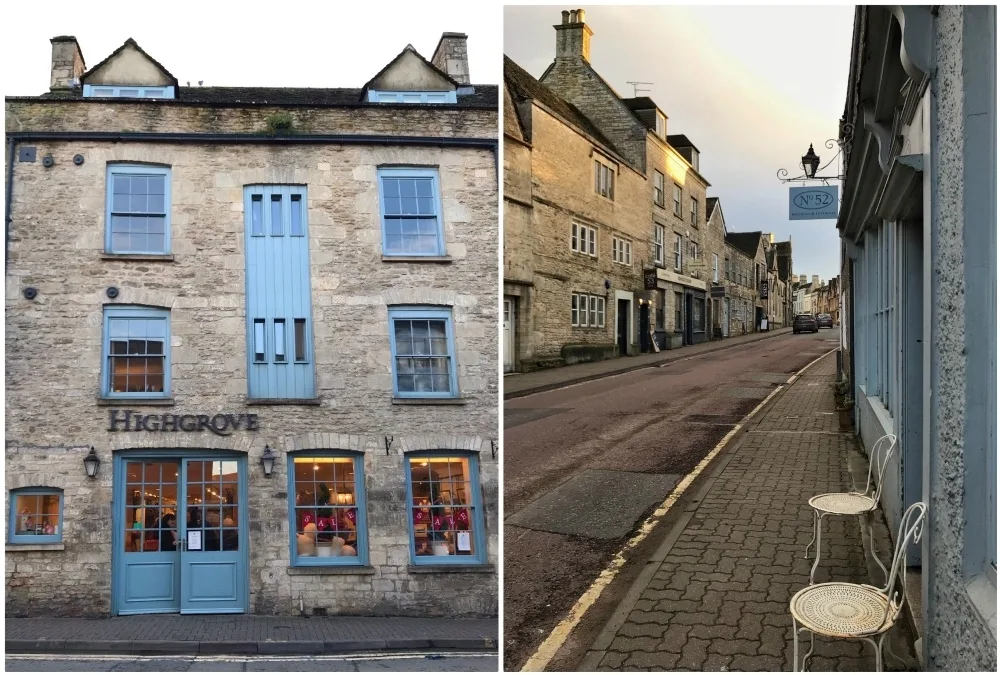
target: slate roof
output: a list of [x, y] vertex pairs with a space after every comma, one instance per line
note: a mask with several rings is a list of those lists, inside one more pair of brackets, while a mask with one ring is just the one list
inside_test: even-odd
[[725, 237], [726, 241], [736, 248], [750, 257], [755, 259], [762, 234], [761, 230], [754, 232], [738, 232], [726, 233]]
[[678, 134], [676, 135], [668, 135], [667, 138], [668, 143], [675, 148], [680, 148], [689, 147], [694, 148], [697, 152], [698, 148], [684, 135]]
[[649, 110], [658, 108], [655, 102], [649, 97], [636, 97], [632, 98], [622, 98], [623, 103], [631, 110], [635, 111], [638, 110]]
[[706, 197], [706, 221], [710, 220], [713, 212], [719, 201], [719, 198], [713, 197]]
[[[607, 147], [621, 154], [615, 146], [580, 110], [560, 97], [505, 55], [504, 60], [504, 80], [515, 102], [527, 99], [537, 100], [551, 110], [567, 123], [577, 128]], [[530, 130], [530, 124], [522, 120], [522, 127]], [[527, 138], [530, 142], [530, 134], [526, 133]]]
[[[498, 85], [466, 85], [475, 89], [474, 93], [457, 96], [457, 104], [371, 103], [363, 99], [364, 89], [360, 88], [239, 87], [177, 87], [177, 101], [184, 104], [229, 107], [240, 107], [260, 105], [322, 107], [361, 107], [412, 106], [443, 108], [498, 109]], [[5, 97], [8, 100], [82, 100], [106, 103], [108, 99], [84, 99], [81, 88], [70, 90], [47, 92], [39, 96]], [[176, 102], [169, 99], [138, 99], [116, 98], [115, 103], [143, 103], [170, 104]]]

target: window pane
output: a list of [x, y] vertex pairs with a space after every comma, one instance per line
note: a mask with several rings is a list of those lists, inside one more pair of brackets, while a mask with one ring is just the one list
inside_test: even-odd
[[275, 362], [285, 362], [285, 321], [282, 319], [274, 320], [275, 357]]
[[272, 195], [271, 200], [271, 236], [280, 236], [282, 233], [281, 195]]
[[251, 234], [255, 236], [263, 236], [262, 195], [251, 195]]
[[254, 362], [265, 362], [265, 319], [254, 319]]
[[305, 319], [294, 319], [294, 329], [295, 361], [302, 362], [306, 361], [306, 346]]
[[444, 556], [473, 556], [477, 553], [473, 528], [472, 484], [468, 458], [423, 457], [410, 459], [409, 465], [413, 503], [411, 504], [412, 532], [415, 553], [419, 557]]
[[291, 215], [290, 234], [293, 236], [302, 236], [304, 233], [304, 224], [302, 218], [301, 208], [302, 204], [300, 195], [291, 195]]

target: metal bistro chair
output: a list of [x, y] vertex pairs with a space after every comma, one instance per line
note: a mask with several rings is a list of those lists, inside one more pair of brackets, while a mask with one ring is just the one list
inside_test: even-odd
[[[868, 520], [872, 557], [888, 579], [888, 572], [879, 559], [874, 544], [874, 529], [871, 516], [878, 506], [886, 468], [897, 443], [897, 437], [892, 434], [887, 434], [876, 441], [871, 454], [867, 482], [864, 492], [832, 493], [816, 495], [807, 502], [814, 509], [813, 538], [807, 546], [805, 558], [809, 558], [809, 549], [816, 543], [816, 558], [810, 572], [810, 584], [814, 583], [814, 575], [821, 558], [821, 534], [823, 518], [829, 516], [848, 516], [865, 515]], [[873, 485], [873, 474], [877, 469], [877, 483]]]
[[876, 672], [883, 672], [882, 648], [885, 638], [899, 616], [905, 603], [906, 571], [906, 553], [908, 545], [921, 542], [927, 505], [918, 501], [906, 510], [900, 522], [889, 578], [885, 587], [880, 589], [869, 585], [840, 582], [831, 582], [807, 586], [792, 597], [790, 603], [793, 625], [793, 670], [798, 673], [799, 632], [810, 631], [810, 648], [801, 661], [803, 672], [809, 657], [813, 654], [816, 634], [837, 638], [862, 640], [872, 644], [876, 651]]

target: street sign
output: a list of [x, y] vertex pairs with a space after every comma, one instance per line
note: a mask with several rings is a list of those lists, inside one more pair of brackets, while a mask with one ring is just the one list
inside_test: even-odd
[[838, 219], [838, 186], [818, 186], [816, 187], [790, 187], [789, 204], [789, 220], [832, 219]]

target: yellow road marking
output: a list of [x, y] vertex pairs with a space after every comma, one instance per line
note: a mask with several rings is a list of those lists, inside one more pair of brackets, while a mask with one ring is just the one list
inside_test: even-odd
[[642, 525], [636, 534], [630, 539], [582, 596], [576, 602], [568, 614], [552, 631], [522, 667], [521, 672], [539, 672], [544, 670], [564, 644], [586, 613], [596, 602], [604, 590], [615, 578], [627, 561], [625, 555], [643, 541], [695, 480], [742, 427], [776, 395], [791, 384], [813, 365], [835, 351], [834, 349], [812, 361], [791, 377], [784, 385], [780, 385], [738, 423], [698, 464], [677, 486], [666, 499]]

